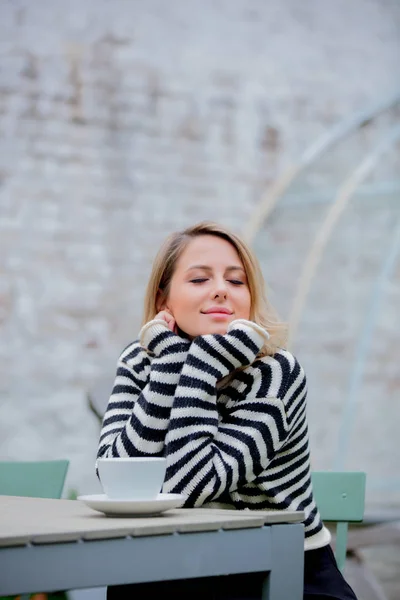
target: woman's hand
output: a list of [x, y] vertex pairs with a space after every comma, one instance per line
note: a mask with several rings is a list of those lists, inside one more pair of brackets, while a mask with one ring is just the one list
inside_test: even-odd
[[155, 317], [155, 319], [159, 319], [164, 320], [167, 324], [169, 328], [173, 333], [178, 334], [178, 329], [176, 323], [176, 322], [173, 316], [169, 311], [164, 309], [164, 310], [160, 311]]
[[209, 364], [216, 369], [219, 373], [216, 380], [220, 380], [231, 372], [241, 367], [245, 367], [253, 363], [256, 359], [259, 352], [270, 336], [265, 329], [251, 321], [241, 319], [237, 319], [228, 324], [228, 330], [226, 334], [207, 334], [198, 336], [193, 340], [190, 352], [194, 357], [198, 358], [204, 363]]
[[180, 333], [174, 317], [170, 311], [164, 309], [158, 313], [155, 317], [144, 325], [139, 332], [139, 342], [142, 347], [151, 352], [153, 356], [160, 358], [171, 352], [187, 352], [190, 346], [190, 341], [180, 336]]

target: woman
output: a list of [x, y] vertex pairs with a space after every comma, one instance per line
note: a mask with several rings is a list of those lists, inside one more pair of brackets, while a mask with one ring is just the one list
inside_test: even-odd
[[[127, 347], [120, 356], [115, 384], [104, 419], [97, 457], [112, 457], [154, 455], [167, 457], [167, 471], [162, 491], [186, 495], [185, 507], [223, 507], [233, 509], [296, 509], [305, 511], [305, 599], [322, 599], [355, 600], [355, 596], [337, 568], [330, 544], [330, 534], [321, 521], [312, 493], [306, 405], [306, 378], [302, 368], [294, 356], [284, 349], [286, 331], [266, 299], [262, 274], [256, 258], [239, 237], [214, 223], [202, 223], [169, 237], [157, 255], [147, 288], [143, 326], [138, 339]], [[108, 598], [134, 597], [139, 598], [164, 593], [176, 598], [204, 597], [215, 598], [261, 598], [262, 575], [248, 575], [108, 588]]]

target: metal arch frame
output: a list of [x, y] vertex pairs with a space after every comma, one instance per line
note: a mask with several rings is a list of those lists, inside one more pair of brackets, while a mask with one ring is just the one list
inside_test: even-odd
[[[341, 423], [338, 440], [337, 451], [333, 465], [333, 470], [343, 470], [349, 447], [350, 436], [355, 420], [356, 408], [358, 401], [359, 391], [362, 381], [368, 356], [373, 338], [373, 333], [378, 321], [378, 317], [383, 299], [385, 286], [392, 276], [400, 251], [400, 218], [395, 228], [388, 247], [383, 252], [384, 259], [374, 285], [370, 301], [364, 317], [364, 325], [355, 350], [354, 367], [350, 378], [348, 394], [342, 410]], [[400, 479], [396, 483], [395, 488], [400, 488]]]
[[[359, 392], [380, 307], [386, 282], [390, 279], [400, 248], [400, 223], [395, 231], [388, 250], [384, 255], [384, 261], [374, 285], [371, 302], [364, 319], [361, 335], [355, 348], [354, 369], [351, 376], [347, 395], [340, 420], [339, 435], [333, 467], [336, 470], [343, 470], [350, 442], [350, 437], [354, 424]], [[290, 339], [291, 344], [298, 327], [311, 283], [320, 260], [331, 234], [341, 215], [358, 187], [385, 152], [389, 150], [400, 137], [400, 125], [385, 136], [374, 150], [359, 165], [345, 181], [342, 185], [321, 227], [318, 232], [304, 264], [289, 320], [291, 335]], [[395, 489], [400, 488], [400, 483], [391, 481], [391, 487]]]
[[[357, 401], [374, 329], [376, 324], [386, 282], [390, 279], [400, 248], [400, 222], [396, 229], [388, 251], [384, 253], [384, 261], [374, 285], [371, 302], [364, 319], [361, 335], [356, 345], [354, 361], [355, 365], [350, 379], [348, 393], [342, 411], [339, 429], [339, 436], [333, 468], [337, 470], [343, 470], [350, 441], [351, 432], [354, 425]], [[321, 257], [333, 230], [345, 208], [358, 187], [385, 152], [387, 152], [400, 137], [400, 125], [388, 133], [375, 148], [359, 165], [345, 181], [342, 185], [321, 227], [318, 232], [304, 264], [289, 320], [291, 334], [290, 339], [291, 343], [297, 330], [310, 286]], [[398, 490], [400, 483], [391, 482], [391, 486]]]
[[283, 194], [289, 187], [297, 176], [318, 157], [319, 157], [338, 141], [343, 138], [351, 132], [387, 110], [391, 108], [400, 102], [400, 89], [393, 93], [393, 94], [365, 109], [341, 121], [328, 130], [325, 134], [317, 139], [305, 150], [296, 163], [290, 164], [271, 186], [253, 211], [248, 222], [245, 227], [243, 232], [243, 236], [249, 244], [252, 244], [256, 235], [262, 224], [267, 218]]
[[300, 277], [289, 318], [290, 330], [290, 343], [292, 343], [298, 328], [300, 320], [308, 293], [316, 270], [324, 250], [336, 224], [358, 187], [370, 172], [384, 153], [400, 138], [400, 126], [397, 126], [386, 135], [376, 147], [359, 165], [344, 182], [340, 188], [334, 201], [317, 234], [306, 258]]
[[[349, 385], [349, 390], [342, 413], [337, 453], [334, 462], [334, 469], [343, 469], [349, 444], [350, 435], [354, 422], [359, 388], [361, 383], [374, 329], [376, 325], [385, 285], [390, 278], [400, 251], [400, 222], [394, 232], [388, 252], [384, 253], [384, 260], [374, 285], [371, 302], [365, 316], [363, 330], [355, 350], [355, 366]], [[386, 136], [381, 141], [374, 151], [369, 154], [343, 183], [309, 253], [299, 282], [298, 291], [292, 306], [290, 322], [292, 332], [296, 331], [311, 282], [323, 250], [334, 227], [353, 194], [379, 159], [400, 137], [400, 127], [397, 127]], [[282, 195], [301, 171], [337, 141], [373, 117], [398, 103], [400, 99], [400, 95], [397, 93], [386, 100], [336, 125], [326, 134], [310, 146], [303, 154], [298, 163], [291, 165], [273, 185], [254, 212], [245, 230], [245, 237], [250, 244], [261, 225], [268, 216]], [[396, 481], [393, 489], [398, 489], [399, 485]], [[393, 488], [393, 481], [389, 487]]]

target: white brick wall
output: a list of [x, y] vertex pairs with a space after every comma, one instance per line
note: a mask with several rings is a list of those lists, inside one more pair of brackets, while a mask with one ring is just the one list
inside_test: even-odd
[[[293, 159], [334, 122], [391, 93], [399, 82], [400, 6], [395, 0], [318, 2], [234, 0], [223, 2], [184, 0], [166, 3], [161, 0], [132, 1], [69, 0], [68, 5], [47, 0], [17, 0], [0, 4], [0, 197], [1, 201], [0, 374], [0, 458], [71, 457], [68, 485], [88, 494], [98, 487], [92, 470], [99, 427], [86, 406], [86, 393], [100, 381], [111, 379], [118, 353], [138, 332], [144, 287], [155, 248], [168, 232], [205, 218], [213, 218], [241, 231], [267, 184]], [[346, 214], [332, 240], [313, 287], [295, 350], [309, 373], [311, 422], [316, 466], [330, 467], [336, 449], [339, 421], [363, 316], [382, 254], [399, 213], [397, 199], [384, 195], [365, 204], [363, 195]], [[365, 377], [349, 467], [366, 468], [383, 478], [395, 472], [400, 458], [396, 443], [399, 383], [397, 366], [399, 270], [387, 287], [373, 354]], [[328, 204], [287, 202], [279, 206], [254, 243], [262, 256], [265, 273], [281, 312], [287, 317], [301, 263]], [[297, 183], [293, 191], [333, 189], [399, 116], [394, 109], [347, 140]], [[374, 171], [367, 183], [376, 185], [398, 180], [399, 158], [398, 146]], [[393, 501], [393, 492], [378, 499]]]

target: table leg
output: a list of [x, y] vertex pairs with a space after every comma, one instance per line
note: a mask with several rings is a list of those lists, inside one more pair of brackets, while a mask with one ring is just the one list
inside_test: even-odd
[[[273, 563], [271, 572], [267, 574], [263, 587], [262, 600], [303, 600], [304, 578], [304, 551], [299, 560], [299, 546], [304, 548], [304, 530], [302, 525], [293, 525], [290, 531], [279, 525], [276, 525], [271, 527], [272, 531], [271, 556]], [[297, 543], [293, 542], [293, 532], [294, 528], [296, 531]]]

